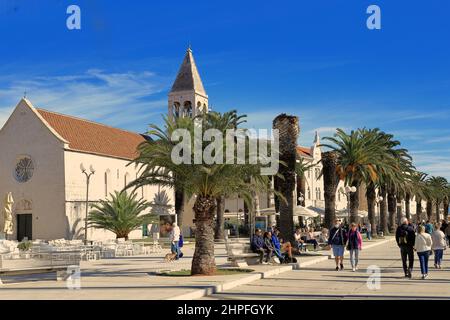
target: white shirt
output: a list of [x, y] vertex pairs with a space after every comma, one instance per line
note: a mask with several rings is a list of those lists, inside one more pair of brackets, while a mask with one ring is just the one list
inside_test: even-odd
[[425, 233], [418, 234], [416, 235], [415, 242], [415, 246], [414, 246], [417, 252], [422, 252], [431, 251], [432, 241], [431, 235], [428, 235], [430, 234], [423, 232]]
[[169, 235], [170, 242], [179, 241], [180, 237], [180, 229], [177, 225], [173, 227]]
[[445, 249], [446, 247], [446, 243], [445, 234], [440, 230], [436, 230], [432, 233], [431, 238], [432, 236], [432, 249], [434, 250]]

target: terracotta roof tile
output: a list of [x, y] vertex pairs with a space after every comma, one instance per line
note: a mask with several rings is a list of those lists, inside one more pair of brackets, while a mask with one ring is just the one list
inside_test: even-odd
[[69, 148], [73, 150], [90, 153], [132, 160], [137, 156], [137, 146], [146, 139], [139, 134], [78, 118], [49, 111], [41, 109], [36, 109], [39, 113], [57, 133], [69, 142]]
[[313, 157], [312, 156], [311, 149], [309, 148], [304, 147], [300, 146], [297, 146], [297, 151], [298, 155], [303, 156]]

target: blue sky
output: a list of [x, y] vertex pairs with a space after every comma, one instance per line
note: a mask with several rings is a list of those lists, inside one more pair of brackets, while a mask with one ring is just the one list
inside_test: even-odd
[[[336, 128], [378, 127], [395, 135], [413, 155], [418, 168], [430, 174], [450, 177], [450, 21], [448, 17], [450, 3], [445, 0], [414, 1], [348, 0], [283, 1], [197, 1], [15, 0], [0, 0], [0, 125], [4, 122], [25, 91], [35, 106], [83, 117], [138, 132], [144, 132], [149, 123], [161, 123], [161, 114], [166, 112], [168, 92], [181, 62], [187, 45], [191, 43], [199, 70], [214, 110], [223, 111], [235, 108], [249, 116], [249, 128], [268, 128], [276, 114], [283, 112], [299, 115], [301, 128], [300, 144], [311, 145], [315, 129], [323, 136], [331, 135]], [[366, 29], [366, 8], [373, 3], [381, 7], [382, 30]], [[66, 25], [66, 7], [75, 3], [81, 7], [81, 30], [67, 30]]]

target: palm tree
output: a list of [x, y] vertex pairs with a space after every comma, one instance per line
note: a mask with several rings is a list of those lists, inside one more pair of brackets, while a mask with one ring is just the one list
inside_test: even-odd
[[279, 132], [279, 144], [280, 160], [284, 165], [280, 166], [278, 172], [281, 177], [276, 177], [278, 190], [287, 201], [280, 201], [280, 228], [286, 240], [290, 241], [294, 244], [294, 226], [293, 222], [294, 202], [295, 179], [297, 152], [297, 141], [299, 134], [299, 126], [298, 117], [284, 114], [279, 114], [273, 121], [273, 129], [277, 129]]
[[[216, 211], [217, 197], [228, 194], [240, 194], [246, 202], [251, 203], [251, 190], [266, 190], [268, 177], [260, 175], [260, 165], [248, 164], [248, 151], [246, 155], [245, 164], [236, 165], [238, 159], [235, 152], [232, 159], [222, 164], [218, 160], [206, 163], [203, 157], [198, 162], [197, 154], [206, 154], [209, 150], [212, 156], [220, 158], [221, 150], [222, 155], [226, 154], [226, 130], [237, 128], [244, 120], [244, 116], [238, 116], [235, 110], [222, 114], [215, 112], [203, 113], [193, 119], [189, 117], [169, 119], [165, 117], [165, 128], [162, 129], [155, 125], [151, 125], [148, 134], [154, 139], [149, 139], [141, 144], [138, 149], [140, 155], [132, 162], [140, 168], [140, 176], [127, 187], [137, 188], [144, 185], [153, 185], [158, 184], [165, 187], [174, 187], [183, 190], [188, 198], [195, 196], [193, 208], [195, 215], [195, 250], [192, 262], [191, 275], [203, 275], [214, 274], [216, 270], [214, 254], [214, 218]], [[176, 129], [183, 129], [182, 138], [197, 145], [201, 149], [196, 152], [194, 148], [181, 148], [172, 139], [172, 134], [182, 132]], [[202, 138], [208, 129], [215, 129], [215, 138], [221, 147], [210, 149], [214, 142], [200, 141], [194, 132], [200, 132]], [[173, 162], [172, 153], [182, 156], [185, 161]], [[245, 181], [252, 177], [252, 186]]]
[[350, 194], [350, 222], [355, 222], [358, 220], [359, 200], [359, 188], [364, 181], [367, 185], [368, 182], [377, 183], [379, 176], [376, 169], [383, 164], [383, 153], [381, 152], [383, 147], [379, 140], [378, 129], [369, 130], [365, 129], [359, 129], [348, 134], [341, 129], [337, 129], [333, 137], [326, 137], [324, 140], [332, 141], [332, 145], [323, 144], [327, 147], [336, 152], [338, 157], [337, 172], [339, 177], [348, 185], [356, 187], [357, 191]]
[[446, 189], [448, 185], [448, 181], [445, 178], [441, 177], [430, 177], [427, 181], [430, 189], [429, 192], [430, 198], [434, 201], [435, 207], [436, 221], [440, 221], [440, 206], [441, 204], [444, 200], [446, 196]]
[[116, 234], [116, 238], [125, 238], [127, 241], [129, 233], [139, 228], [144, 224], [149, 223], [154, 216], [148, 213], [146, 214], [141, 214], [152, 205], [141, 198], [139, 201], [135, 193], [129, 194], [124, 191], [120, 192], [115, 191], [115, 193], [110, 195], [111, 199], [102, 200], [98, 203], [92, 205], [93, 210], [91, 210], [88, 217], [89, 226], [99, 229], [104, 229], [112, 232]]
[[339, 182], [339, 177], [337, 173], [338, 157], [337, 153], [332, 151], [322, 152], [322, 172], [324, 184], [324, 195], [325, 205], [324, 222], [326, 227], [330, 227], [333, 223], [335, 219], [336, 215], [335, 211], [336, 207], [336, 193]]

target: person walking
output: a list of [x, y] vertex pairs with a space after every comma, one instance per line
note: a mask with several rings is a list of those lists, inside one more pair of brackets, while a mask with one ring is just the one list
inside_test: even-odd
[[431, 235], [432, 234], [434, 230], [433, 225], [429, 219], [425, 225], [425, 232]]
[[441, 223], [437, 223], [436, 226], [435, 231], [431, 234], [432, 240], [432, 248], [431, 248], [434, 252], [434, 264], [435, 268], [441, 269], [441, 266], [443, 258], [443, 253], [447, 246], [445, 234], [442, 232], [441, 227], [442, 227]]
[[444, 232], [447, 238], [447, 244], [450, 245], [450, 222], [445, 230], [445, 232]]
[[426, 279], [428, 276], [428, 265], [429, 257], [432, 245], [432, 239], [430, 235], [426, 232], [424, 227], [420, 226], [418, 230], [418, 233], [416, 237], [414, 247], [416, 251], [419, 258], [420, 266], [421, 269], [422, 279]]
[[401, 220], [401, 226], [397, 227], [396, 234], [396, 242], [400, 249], [401, 256], [404, 273], [405, 277], [412, 278], [412, 271], [414, 263], [414, 255], [415, 233], [414, 229], [407, 219], [404, 216]]
[[169, 236], [169, 240], [171, 243], [171, 252], [175, 254], [176, 254], [175, 260], [176, 259], [177, 261], [180, 257], [180, 251], [179, 244], [180, 236], [181, 232], [179, 227], [178, 227], [177, 223], [174, 222], [172, 225], [171, 230]]
[[330, 245], [333, 251], [333, 255], [335, 256], [336, 270], [337, 271], [345, 269], [343, 263], [344, 257], [345, 245], [347, 241], [347, 234], [343, 228], [340, 220], [336, 219], [333, 226], [330, 231], [328, 242], [328, 245]]
[[354, 273], [358, 269], [359, 251], [362, 250], [362, 236], [355, 223], [351, 223], [350, 230], [348, 233], [347, 239], [347, 250], [349, 250], [350, 254], [350, 259], [352, 270]]
[[372, 236], [372, 227], [370, 222], [367, 222], [366, 225], [366, 235], [368, 240], [371, 240]]

